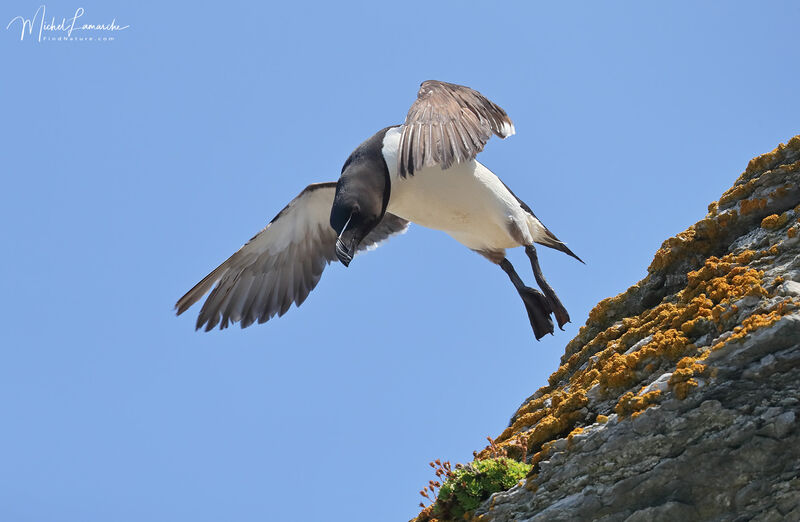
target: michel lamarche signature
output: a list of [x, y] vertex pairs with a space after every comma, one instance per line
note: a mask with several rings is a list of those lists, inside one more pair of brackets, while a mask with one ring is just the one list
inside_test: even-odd
[[[73, 16], [69, 18], [63, 18], [57, 24], [55, 16], [47, 22], [46, 6], [41, 4], [31, 19], [20, 16], [14, 17], [8, 24], [6, 28], [8, 31], [18, 21], [21, 27], [20, 40], [24, 40], [26, 34], [33, 35], [34, 28], [38, 25], [38, 41], [53, 39], [65, 39], [70, 40], [79, 39], [83, 40], [104, 39], [114, 39], [107, 36], [91, 36], [103, 32], [114, 32], [129, 29], [129, 25], [120, 26], [114, 17], [110, 23], [102, 24], [79, 23], [79, 19], [84, 15], [85, 11], [82, 7], [77, 8]], [[73, 32], [78, 32], [79, 36], [73, 36]], [[90, 34], [84, 38], [83, 34]]]

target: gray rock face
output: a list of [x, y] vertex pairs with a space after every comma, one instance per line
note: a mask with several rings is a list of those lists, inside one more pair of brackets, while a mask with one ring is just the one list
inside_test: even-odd
[[[540, 463], [535, 492], [522, 485], [492, 498], [493, 510], [484, 509], [488, 520], [563, 521], [580, 520], [628, 521], [677, 520], [751, 520], [773, 513], [777, 520], [800, 520], [800, 388], [800, 314], [792, 314], [740, 344], [738, 351], [751, 355], [737, 357], [734, 365], [723, 358], [726, 383], [708, 385], [681, 400], [671, 398], [631, 419], [610, 418], [607, 423], [592, 425], [574, 438], [570, 449], [553, 453]], [[781, 337], [781, 342], [773, 343], [773, 337]]]
[[713, 520], [800, 520], [800, 136], [754, 161], [720, 201], [709, 206], [709, 216], [663, 246], [650, 268], [648, 277], [620, 296], [600, 303], [577, 337], [569, 343], [561, 366], [547, 385], [525, 401], [497, 441], [500, 446], [528, 448], [520, 457], [535, 465], [527, 480], [510, 490], [495, 494], [474, 513], [480, 521], [566, 521], [587, 520], [631, 522]]

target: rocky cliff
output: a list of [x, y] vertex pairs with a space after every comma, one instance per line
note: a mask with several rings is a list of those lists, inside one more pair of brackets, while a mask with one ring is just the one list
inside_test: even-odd
[[526, 478], [510, 490], [494, 494], [471, 514], [480, 521], [545, 521], [800, 520], [800, 216], [800, 139], [798, 135], [768, 154], [753, 159], [731, 189], [709, 207], [708, 215], [684, 232], [664, 242], [643, 279], [622, 294], [598, 303], [575, 339], [568, 344], [560, 367], [543, 387], [523, 402], [512, 418], [509, 426], [478, 458], [496, 456], [498, 452], [533, 465]]

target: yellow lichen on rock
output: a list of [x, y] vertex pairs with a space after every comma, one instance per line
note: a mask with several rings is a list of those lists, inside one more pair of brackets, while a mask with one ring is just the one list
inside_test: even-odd
[[787, 313], [792, 310], [782, 305], [780, 308], [766, 313], [753, 314], [743, 320], [741, 326], [736, 326], [733, 330], [733, 334], [723, 340], [718, 342], [711, 347], [712, 350], [717, 350], [732, 342], [743, 338], [750, 333], [758, 329], [770, 326], [782, 318]]
[[580, 427], [576, 427], [567, 435], [568, 442], [571, 442], [573, 438], [577, 435], [578, 435], [584, 431], [584, 429]]
[[699, 382], [693, 377], [704, 374], [707, 370], [707, 366], [698, 361], [705, 357], [686, 357], [680, 360], [670, 378], [668, 384], [672, 387], [676, 397], [681, 400], [685, 399], [692, 388], [697, 387]]
[[[690, 228], [663, 242], [661, 247], [655, 254], [648, 271], [653, 272], [664, 270], [674, 262], [689, 246], [693, 244], [696, 237], [695, 225]], [[713, 219], [708, 219], [709, 222], [717, 222]]]
[[795, 136], [789, 140], [786, 144], [780, 144], [770, 152], [761, 155], [751, 159], [745, 171], [742, 176], [757, 174], [769, 168], [773, 165], [781, 161], [787, 150], [795, 150], [800, 149], [800, 136]]
[[[568, 417], [577, 418], [574, 413], [587, 403], [586, 392], [597, 385], [607, 394], [640, 381], [664, 365], [677, 364], [670, 383], [678, 397], [683, 399], [696, 381], [691, 378], [699, 371], [699, 366], [687, 367], [677, 361], [698, 351], [692, 340], [701, 334], [705, 323], [721, 326], [734, 317], [739, 308], [733, 302], [748, 296], [766, 297], [769, 293], [764, 287], [763, 272], [746, 265], [769, 253], [746, 250], [741, 252], [709, 257], [701, 267], [688, 273], [685, 288], [676, 294], [676, 302], [663, 303], [634, 317], [630, 317], [601, 331], [579, 351], [574, 354], [549, 377], [550, 386], [542, 389], [542, 395], [522, 406], [515, 416], [515, 421], [497, 439], [498, 444], [508, 440], [521, 430], [529, 430], [529, 442], [535, 446], [546, 439], [545, 435], [574, 428], [562, 420]], [[618, 297], [603, 300], [592, 313], [599, 320]], [[649, 336], [649, 340], [632, 353], [625, 353], [631, 346]], [[628, 412], [628, 402], [623, 401], [621, 408]], [[556, 386], [566, 379], [566, 384], [559, 390]], [[631, 402], [635, 412], [638, 402]]]
[[779, 187], [769, 195], [770, 198], [775, 199], [782, 198], [788, 195], [790, 190], [793, 186], [790, 184], [786, 184]]
[[675, 395], [678, 399], [682, 400], [686, 398], [691, 390], [692, 389], [698, 386], [698, 381], [693, 378], [692, 378], [674, 384], [673, 387]]
[[767, 205], [767, 198], [753, 198], [751, 199], [743, 199], [740, 203], [739, 211], [742, 215], [746, 215], [755, 212], [765, 209]]
[[726, 206], [734, 202], [745, 198], [751, 194], [755, 187], [755, 180], [751, 180], [743, 184], [737, 184], [732, 187], [722, 194], [718, 203], [718, 206]]
[[[525, 404], [516, 413], [514, 422], [494, 441], [499, 445], [510, 444], [518, 434], [525, 434], [528, 448], [546, 453], [546, 444], [554, 438], [575, 431], [581, 418], [579, 410], [587, 404], [587, 392], [598, 386], [602, 394], [612, 395], [638, 382], [646, 381], [656, 370], [667, 371], [673, 366], [669, 385], [676, 398], [683, 400], [698, 383], [696, 377], [706, 371], [693, 340], [713, 326], [723, 329], [738, 313], [736, 301], [748, 296], [766, 297], [770, 294], [764, 286], [763, 272], [747, 265], [771, 252], [746, 250], [718, 257], [711, 256], [697, 269], [686, 273], [686, 286], [677, 293], [675, 302], [664, 302], [636, 316], [626, 318], [600, 331], [551, 375], [548, 386], [539, 390], [539, 396]], [[614, 409], [621, 417], [634, 416], [659, 400], [661, 392], [656, 390], [639, 395], [630, 391], [622, 394]], [[616, 297], [603, 300], [592, 311], [590, 321], [605, 321], [609, 310], [627, 297], [627, 292]], [[747, 320], [723, 344], [776, 320], [774, 314], [760, 319], [754, 318]], [[634, 351], [627, 353], [632, 346], [648, 337], [647, 341]]]
[[[713, 318], [713, 306], [738, 299], [749, 295], [758, 296], [766, 296], [767, 292], [763, 285], [763, 272], [745, 266], [761, 254], [748, 250], [737, 254], [728, 254], [720, 258], [712, 256], [707, 259], [702, 267], [687, 274], [688, 282], [687, 287], [678, 294], [679, 298], [684, 301], [695, 296], [701, 296], [705, 298], [703, 303], [707, 309], [711, 309], [711, 317]], [[704, 317], [709, 315], [703, 312]]]
[[[574, 430], [580, 418], [578, 411], [588, 403], [587, 392], [597, 386], [604, 395], [611, 395], [647, 378], [657, 370], [667, 371], [674, 364], [673, 375], [670, 384], [676, 396], [682, 400], [697, 383], [694, 377], [702, 372], [702, 364], [686, 365], [698, 351], [692, 340], [702, 334], [706, 324], [722, 327], [737, 314], [738, 308], [733, 302], [748, 296], [767, 296], [762, 272], [746, 265], [767, 253], [747, 250], [719, 257], [708, 257], [702, 266], [686, 275], [686, 287], [676, 294], [676, 301], [662, 303], [634, 317], [629, 317], [602, 330], [579, 351], [573, 354], [549, 379], [550, 386], [540, 389], [540, 396], [523, 405], [514, 416], [514, 421], [495, 441], [498, 445], [509, 444], [517, 434], [524, 433], [529, 448], [537, 449], [552, 438]], [[659, 395], [652, 392], [641, 396], [629, 392], [615, 407], [623, 416], [637, 412], [652, 404]], [[600, 321], [606, 310], [621, 296], [601, 301], [592, 314]], [[648, 337], [647, 341], [634, 351], [627, 353], [632, 346]]]
[[641, 411], [652, 405], [656, 402], [662, 393], [658, 390], [653, 390], [642, 395], [638, 395], [631, 392], [627, 392], [621, 396], [614, 409], [614, 410], [621, 418]]
[[780, 214], [782, 215], [773, 214], [766, 217], [761, 221], [761, 227], [767, 229], [777, 229], [783, 227], [788, 221], [789, 216], [787, 212]]
[[574, 392], [567, 392], [557, 391], [533, 402], [526, 408], [520, 408], [515, 416], [516, 420], [495, 440], [495, 444], [503, 444], [508, 442], [517, 434], [524, 430], [524, 435], [528, 448], [532, 445], [537, 446], [553, 435], [558, 434], [570, 427], [575, 417], [574, 413], [586, 405], [587, 399], [584, 390], [578, 390]]

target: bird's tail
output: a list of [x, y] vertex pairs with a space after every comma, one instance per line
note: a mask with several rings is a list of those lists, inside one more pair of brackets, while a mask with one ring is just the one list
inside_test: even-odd
[[585, 264], [586, 263], [567, 247], [566, 244], [561, 241], [550, 231], [545, 226], [545, 237], [535, 241], [537, 243], [550, 248], [561, 251]]

